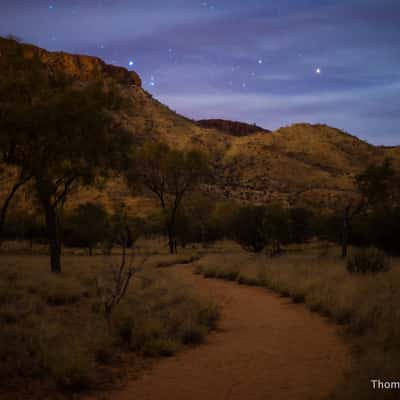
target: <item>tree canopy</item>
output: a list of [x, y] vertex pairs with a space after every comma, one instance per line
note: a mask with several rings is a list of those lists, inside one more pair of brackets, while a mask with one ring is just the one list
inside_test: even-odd
[[131, 135], [122, 128], [113, 116], [113, 111], [123, 107], [124, 101], [116, 84], [112, 82], [73, 82], [60, 72], [49, 71], [35, 55], [28, 59], [19, 46], [11, 41], [8, 50], [7, 63], [3, 60], [0, 64], [2, 79], [0, 87], [0, 148], [4, 163], [17, 167], [34, 181], [34, 190], [32, 194], [44, 211], [50, 246], [52, 271], [60, 271], [59, 213], [71, 191], [79, 185], [93, 183], [96, 178], [119, 166], [129, 151], [132, 144]]
[[134, 191], [144, 189], [149, 192], [157, 199], [164, 214], [165, 224], [169, 239], [169, 246], [171, 254], [176, 251], [176, 217], [184, 197], [201, 183], [205, 181], [209, 173], [208, 163], [206, 157], [201, 153], [197, 151], [191, 151], [183, 152], [169, 148], [167, 145], [158, 143], [147, 143], [135, 152], [132, 163], [126, 174], [127, 180], [129, 185]]

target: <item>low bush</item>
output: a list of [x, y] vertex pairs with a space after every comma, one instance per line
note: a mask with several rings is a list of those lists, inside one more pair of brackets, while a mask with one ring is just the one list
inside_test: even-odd
[[[94, 286], [105, 258], [96, 256], [90, 257], [73, 256], [65, 257], [64, 262], [66, 272], [59, 276], [55, 276], [48, 272], [44, 257], [3, 256], [3, 264], [0, 273], [0, 386], [16, 393], [16, 398], [72, 398], [73, 394], [109, 381], [119, 372], [116, 364], [122, 351], [153, 357], [174, 355], [182, 346], [202, 343], [210, 330], [215, 329], [219, 315], [217, 307], [205, 299], [197, 297], [166, 271], [154, 268], [151, 263], [133, 279], [126, 295], [116, 308], [109, 321], [105, 319], [102, 308], [102, 300]], [[38, 386], [42, 391], [43, 397], [38, 392]], [[34, 394], [27, 392], [33, 388]], [[163, 261], [161, 256], [156, 263]]]
[[375, 248], [367, 248], [365, 249], [359, 249], [354, 251], [354, 253], [349, 258], [347, 262], [347, 269], [349, 273], [356, 274], [377, 273], [389, 271], [390, 266], [385, 253]]

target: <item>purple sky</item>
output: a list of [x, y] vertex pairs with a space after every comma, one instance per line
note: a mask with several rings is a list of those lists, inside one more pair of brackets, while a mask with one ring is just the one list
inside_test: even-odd
[[0, 0], [0, 36], [12, 34], [26, 41], [48, 49], [95, 55], [108, 62], [136, 70], [141, 75], [146, 90], [178, 112], [193, 118], [223, 118], [255, 123], [270, 129], [296, 122], [325, 123], [343, 129], [375, 144], [400, 144], [400, 0], [394, 0], [162, 0]]

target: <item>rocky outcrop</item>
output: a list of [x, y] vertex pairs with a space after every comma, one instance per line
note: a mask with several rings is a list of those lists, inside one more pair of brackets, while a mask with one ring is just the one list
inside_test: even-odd
[[[61, 71], [75, 79], [81, 81], [85, 81], [110, 77], [122, 84], [133, 85], [141, 87], [141, 80], [139, 76], [136, 72], [128, 70], [124, 68], [107, 64], [99, 58], [85, 55], [75, 55], [62, 52], [50, 52], [32, 45], [22, 44], [24, 56], [29, 59], [37, 56], [44, 65], [48, 68], [50, 72]], [[0, 52], [2, 47], [7, 45], [8, 39], [4, 39], [0, 38]]]

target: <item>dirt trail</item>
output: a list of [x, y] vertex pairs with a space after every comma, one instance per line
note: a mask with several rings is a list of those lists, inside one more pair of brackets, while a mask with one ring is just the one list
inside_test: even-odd
[[188, 266], [177, 266], [170, 269], [169, 273], [177, 275], [187, 283], [203, 294], [217, 300], [221, 305], [222, 316], [221, 323], [221, 330], [210, 335], [206, 344], [183, 352], [174, 357], [162, 360], [136, 380], [128, 383], [124, 389], [111, 395], [111, 400], [273, 400], [306, 400], [326, 398], [341, 378], [349, 359], [348, 354], [344, 345], [337, 334], [335, 325], [310, 312], [303, 305], [296, 305], [264, 289], [244, 286], [215, 279], [209, 280], [193, 275]]

